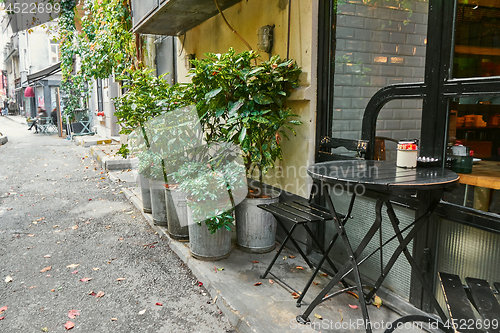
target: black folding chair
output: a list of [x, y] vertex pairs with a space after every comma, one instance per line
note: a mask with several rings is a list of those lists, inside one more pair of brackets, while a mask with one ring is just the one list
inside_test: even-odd
[[[332, 248], [338, 236], [337, 234], [325, 250], [309, 226], [311, 224], [324, 222], [334, 219], [327, 208], [312, 202], [316, 197], [316, 189], [321, 188], [314, 185], [312, 189], [309, 201], [298, 201], [259, 205], [258, 207], [271, 213], [276, 219], [278, 223], [285, 232], [286, 236], [280, 247], [261, 278], [266, 278], [268, 274], [288, 287], [299, 295], [296, 306], [300, 308], [301, 302], [325, 261], [327, 261], [334, 274], [338, 271], [328, 255]], [[271, 270], [286, 244], [290, 240], [296, 249], [310, 268], [315, 270], [302, 291], [297, 291], [271, 272]], [[318, 159], [322, 161], [345, 159], [361, 158], [367, 149], [368, 142], [363, 140], [354, 140], [325, 137], [321, 141], [320, 146], [322, 150]], [[298, 226], [302, 226], [310, 237], [313, 243], [322, 255], [321, 259], [315, 268], [307, 256], [302, 250], [292, 235]], [[336, 154], [332, 154], [328, 149], [344, 147], [348, 150], [356, 152], [357, 156], [348, 156]], [[338, 214], [342, 220], [338, 222], [344, 226], [350, 215], [352, 208], [352, 202], [346, 215]], [[341, 282], [345, 288], [350, 287], [343, 279]], [[286, 227], [285, 221], [292, 225], [289, 231]]]

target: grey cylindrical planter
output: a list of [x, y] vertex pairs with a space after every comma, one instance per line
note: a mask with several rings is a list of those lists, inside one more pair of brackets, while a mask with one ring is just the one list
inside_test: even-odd
[[167, 213], [166, 204], [165, 185], [165, 181], [154, 180], [150, 180], [151, 203], [152, 209], [152, 214], [153, 220], [155, 225], [163, 226], [167, 226]]
[[212, 235], [203, 221], [200, 226], [192, 220], [190, 211], [188, 208], [189, 228], [189, 239], [191, 255], [196, 259], [208, 261], [214, 261], [224, 259], [230, 255], [231, 245], [231, 232], [224, 228], [218, 230]]
[[151, 199], [150, 188], [149, 179], [148, 179], [144, 176], [140, 174], [139, 175], [139, 183], [141, 191], [142, 202], [143, 206], [143, 211], [150, 214], [152, 213], [151, 204]]
[[188, 216], [187, 210], [186, 197], [185, 193], [180, 192], [175, 190], [171, 190], [167, 189], [166, 192], [167, 207], [168, 225], [168, 232], [170, 236], [174, 239], [181, 240], [186, 240], [189, 238], [188, 223]]
[[239, 249], [245, 252], [254, 253], [265, 253], [274, 250], [277, 225], [277, 221], [272, 214], [257, 207], [257, 205], [276, 203], [279, 201], [279, 193], [276, 191], [267, 191], [266, 193], [271, 198], [246, 198], [236, 206], [235, 213], [237, 237], [237, 244]]

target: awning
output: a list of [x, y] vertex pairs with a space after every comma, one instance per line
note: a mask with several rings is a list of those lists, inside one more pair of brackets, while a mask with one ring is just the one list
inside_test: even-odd
[[41, 80], [54, 74], [60, 71], [61, 71], [60, 64], [61, 66], [61, 62], [58, 62], [58, 63], [34, 73], [27, 76], [28, 84], [31, 84], [37, 81]]
[[[219, 13], [214, 1], [202, 0], [167, 0], [141, 22], [133, 28], [133, 31], [144, 34], [179, 36]], [[217, 0], [222, 10], [227, 9], [242, 0]]]

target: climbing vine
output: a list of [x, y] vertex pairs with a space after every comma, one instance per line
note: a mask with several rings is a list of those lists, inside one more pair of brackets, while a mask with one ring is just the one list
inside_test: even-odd
[[[75, 18], [76, 7], [75, 0], [61, 0], [61, 12], [59, 21], [62, 80], [61, 85], [65, 107], [65, 114], [72, 117], [76, 109], [83, 108], [85, 100], [88, 96], [89, 86], [93, 79], [102, 78], [107, 78], [114, 74], [120, 74], [132, 66], [135, 52], [134, 44], [135, 40], [134, 35], [130, 32], [131, 24], [130, 8], [127, 0], [85, 0], [83, 4], [84, 14], [81, 19], [82, 25], [82, 32], [76, 31]], [[78, 58], [79, 66], [74, 63]]]

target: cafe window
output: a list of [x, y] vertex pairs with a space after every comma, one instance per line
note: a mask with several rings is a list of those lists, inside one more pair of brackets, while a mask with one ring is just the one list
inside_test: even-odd
[[[499, 188], [497, 176], [500, 172], [500, 94], [472, 94], [468, 96], [460, 96], [449, 100], [449, 113], [447, 149], [446, 155], [448, 167], [461, 174], [461, 187], [445, 197], [446, 201], [486, 212], [500, 214]], [[453, 79], [468, 78], [480, 80], [484, 77], [500, 76], [500, 2], [484, 0], [474, 1], [458, 0], [455, 18], [452, 75]]]

